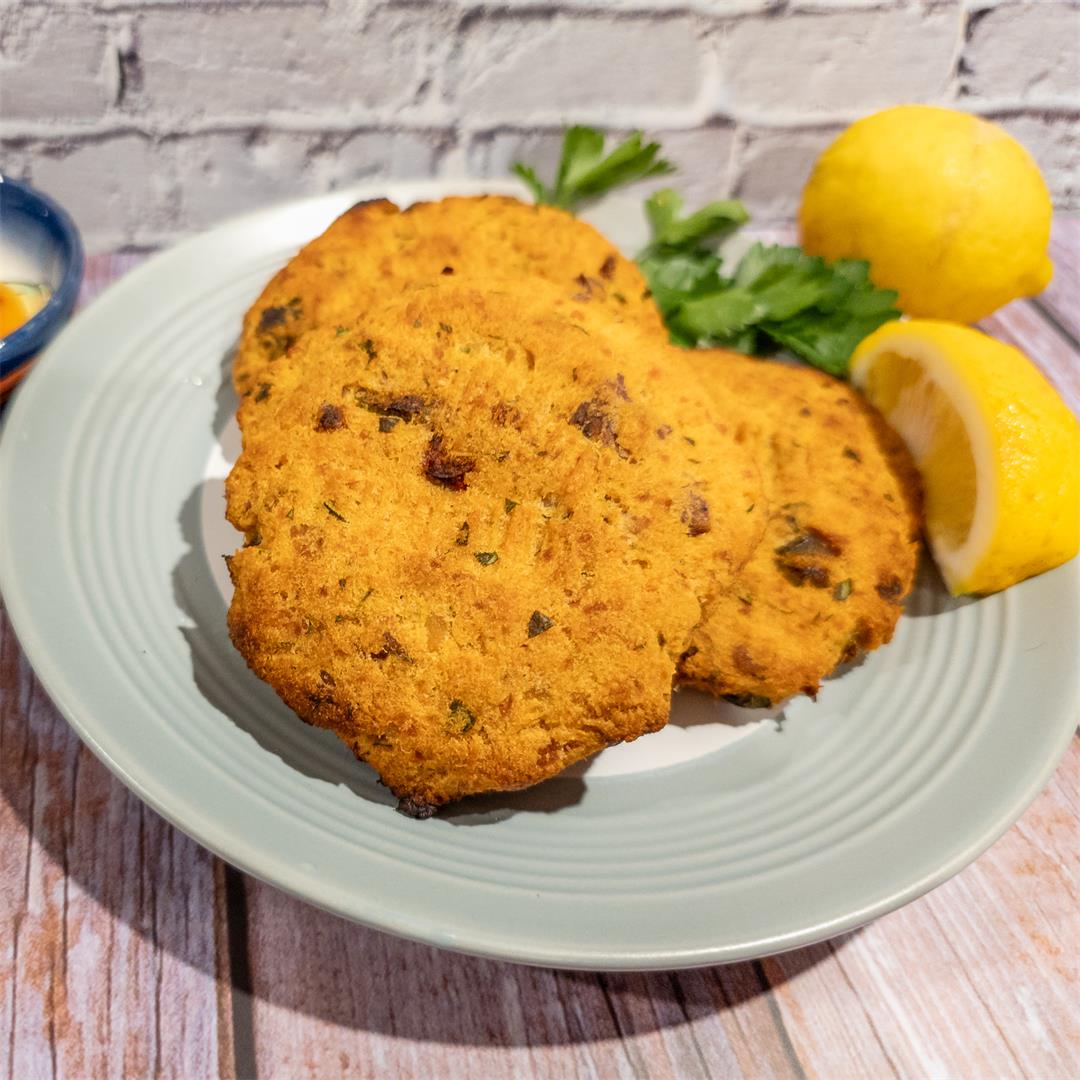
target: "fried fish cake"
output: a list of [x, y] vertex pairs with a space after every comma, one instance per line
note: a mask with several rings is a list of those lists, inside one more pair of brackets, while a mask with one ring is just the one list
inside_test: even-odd
[[672, 345], [666, 334], [636, 320], [613, 320], [608, 309], [588, 296], [556, 297], [553, 302], [591, 335], [603, 338], [619, 357], [624, 370], [634, 371], [641, 397], [661, 421], [656, 433], [661, 442], [673, 436], [690, 447], [685, 459], [692, 469], [683, 482], [684, 488], [700, 493], [698, 527], [713, 531], [713, 544], [698, 550], [710, 560], [699, 568], [699, 592], [705, 603], [714, 592], [721, 590], [759, 547], [766, 527], [761, 472], [754, 445], [746, 440], [738, 401], [718, 408], [720, 393], [696, 362], [695, 353]]
[[[709, 602], [700, 628], [680, 666], [680, 679], [705, 690], [757, 703], [815, 690], [837, 660], [888, 641], [899, 609], [861, 593], [841, 618], [812, 591], [793, 604], [777, 586], [775, 549], [795, 540], [790, 514], [775, 508], [798, 501], [820, 507], [823, 514], [845, 516], [842, 486], [850, 480], [851, 457], [835, 462], [827, 449], [830, 430], [806, 414], [808, 395], [827, 409], [844, 409], [851, 444], [865, 444], [870, 500], [853, 507], [857, 528], [844, 563], [864, 572], [867, 562], [894, 563], [905, 594], [910, 586], [911, 546], [888, 513], [878, 519], [865, 508], [900, 497], [908, 521], [918, 522], [914, 474], [901, 446], [871, 410], [839, 383], [804, 369], [761, 363], [714, 350], [688, 353], [672, 347], [637, 269], [589, 227], [562, 212], [498, 197], [445, 199], [401, 211], [385, 200], [354, 207], [304, 250], [272, 281], [247, 316], [235, 370], [236, 384], [248, 397], [241, 409], [241, 424], [273, 386], [275, 362], [306, 327], [347, 320], [426, 273], [453, 270], [455, 280], [492, 273], [521, 281], [529, 274], [554, 283], [582, 326], [607, 338], [648, 386], [669, 388], [656, 407], [659, 416], [679, 415], [688, 439], [702, 438], [696, 463], [713, 462], [710, 526], [726, 535], [721, 557], [708, 562], [719, 599]], [[741, 597], [758, 588], [777, 603], [754, 641], [732, 640], [719, 624], [735, 615], [734, 625], [745, 625], [748, 608], [724, 582], [743, 567]], [[830, 630], [808, 646], [802, 635], [824, 621]], [[705, 408], [693, 368], [709, 382], [709, 405]], [[815, 447], [814, 468], [798, 466], [804, 446]], [[851, 399], [846, 407], [828, 399], [832, 386]], [[798, 572], [789, 568], [781, 583], [790, 588]]]
[[227, 483], [229, 518], [248, 540], [229, 562], [235, 590], [228, 618], [233, 640], [252, 668], [306, 721], [334, 730], [418, 814], [470, 793], [526, 787], [613, 743], [653, 731], [666, 724], [673, 670], [702, 614], [702, 589], [714, 588], [724, 533], [713, 525], [715, 459], [706, 470], [678, 416], [657, 417], [648, 376], [583, 326], [560, 287], [536, 281], [472, 288], [443, 277], [380, 306], [351, 327], [310, 330], [275, 367], [273, 385], [250, 400], [244, 450]]
[[635, 265], [622, 257], [603, 235], [564, 211], [551, 207], [525, 204], [513, 197], [494, 196], [456, 197], [412, 205], [403, 211], [387, 199], [360, 203], [339, 217], [324, 233], [306, 246], [273, 278], [246, 315], [234, 365], [234, 384], [239, 394], [257, 393], [262, 383], [271, 380], [270, 369], [303, 333], [314, 326], [346, 324], [381, 298], [413, 282], [441, 275], [525, 280], [536, 277], [559, 285], [567, 296], [583, 296], [609, 309], [613, 319], [631, 318], [662, 332], [660, 316], [647, 297], [646, 285]]
[[[702, 619], [678, 665], [677, 682], [744, 703], [761, 707], [800, 694], [815, 695], [822, 681], [839, 665], [890, 641], [917, 568], [921, 514], [918, 474], [904, 445], [874, 409], [847, 384], [811, 368], [755, 359], [721, 350], [683, 350], [632, 322], [613, 326], [602, 309], [591, 308], [583, 318], [593, 333], [604, 333], [617, 349], [664, 385], [705, 387], [714, 435], [701, 448], [700, 461], [713, 463], [724, 477], [710, 476], [726, 492], [716, 517], [727, 534], [726, 559], [712, 564], [717, 588], [705, 597]], [[699, 410], [684, 397], [683, 407], [700, 422]], [[733, 484], [739, 465], [755, 467]]]
[[755, 463], [709, 415], [707, 394], [687, 368], [675, 362], [679, 350], [654, 347], [668, 337], [639, 270], [593, 228], [560, 209], [526, 204], [508, 196], [453, 197], [414, 205], [403, 211], [384, 199], [357, 205], [340, 217], [278, 273], [246, 315], [233, 373], [243, 398], [239, 412], [240, 426], [245, 432], [249, 417], [262, 415], [253, 405], [272, 390], [276, 361], [313, 325], [345, 326], [362, 313], [424, 280], [483, 281], [486, 288], [515, 290], [531, 280], [553, 285], [539, 292], [595, 334], [621, 328], [625, 332], [619, 346], [625, 363], [638, 366], [643, 391], [648, 387], [664, 428], [674, 415], [690, 443], [702, 442], [696, 461], [712, 459], [713, 502], [702, 497], [696, 513], [726, 538], [722, 558], [710, 568], [717, 574], [729, 572], [749, 556], [763, 523], [738, 515], [752, 502], [758, 481]]
[[903, 444], [868, 403], [845, 383], [818, 371], [712, 350], [690, 353], [713, 398], [717, 412], [738, 417], [740, 439], [753, 448], [761, 469], [767, 526], [756, 551], [725, 589], [712, 598], [679, 669], [679, 681], [754, 706], [764, 706], [800, 693], [815, 695], [821, 681], [840, 664], [889, 641], [916, 575], [921, 523], [919, 476]]

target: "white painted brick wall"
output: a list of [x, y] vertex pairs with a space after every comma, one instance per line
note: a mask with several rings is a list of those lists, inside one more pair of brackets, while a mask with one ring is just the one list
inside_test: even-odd
[[364, 18], [347, 8], [330, 24], [319, 11], [267, 7], [257, 11], [184, 8], [149, 11], [134, 23], [142, 86], [130, 98], [132, 113], [174, 130], [211, 123], [260, 124], [301, 120], [317, 127], [322, 116], [346, 121], [372, 110], [394, 111], [409, 103], [424, 78], [423, 58], [429, 37], [429, 24], [422, 10], [383, 8]]
[[1080, 7], [1065, 8], [1070, 17], [1067, 24], [1062, 24], [1060, 7], [1042, 2], [1022, 5], [1008, 4], [976, 12], [968, 27], [969, 53], [961, 83], [961, 93], [977, 98], [1001, 96], [1040, 105], [1074, 107], [1080, 88]]
[[61, 118], [69, 131], [93, 121], [105, 121], [116, 95], [117, 66], [115, 49], [110, 48], [110, 28], [106, 20], [82, 10], [9, 5], [0, 10], [0, 117], [5, 129], [26, 126], [32, 128], [44, 118]]
[[652, 116], [679, 117], [697, 108], [706, 59], [697, 22], [686, 15], [660, 17], [643, 14], [613, 18], [610, 14], [568, 15], [560, 13], [530, 12], [487, 16], [475, 20], [448, 64], [446, 100], [456, 115], [475, 124], [513, 122], [523, 117], [557, 123], [566, 116], [603, 123], [616, 105], [622, 114], [640, 110]]
[[754, 206], [757, 216], [764, 219], [780, 219], [794, 215], [802, 183], [808, 175], [817, 157], [840, 131], [840, 126], [825, 126], [817, 128], [754, 129], [745, 133], [741, 141], [738, 155], [739, 167], [732, 193]]
[[546, 0], [268, 0], [0, 0], [0, 168], [53, 192], [73, 211], [92, 251], [123, 245], [155, 245], [262, 203], [336, 188], [362, 178], [452, 175], [504, 176], [513, 159], [524, 157], [550, 170], [557, 156], [562, 123], [597, 123], [615, 135], [639, 126], [661, 139], [691, 203], [733, 192], [746, 200], [760, 221], [790, 217], [813, 159], [843, 125], [867, 111], [906, 100], [952, 104], [999, 120], [1028, 146], [1042, 167], [1060, 206], [1080, 210], [1080, 4], [1075, 0]]
[[939, 100], [946, 96], [956, 63], [961, 24], [955, 4], [926, 11], [917, 7], [876, 10], [793, 11], [782, 18], [759, 16], [736, 20], [724, 28], [719, 41], [720, 97], [716, 104], [736, 115], [764, 122], [797, 123], [801, 120], [849, 114], [852, 110], [869, 111], [907, 100]]

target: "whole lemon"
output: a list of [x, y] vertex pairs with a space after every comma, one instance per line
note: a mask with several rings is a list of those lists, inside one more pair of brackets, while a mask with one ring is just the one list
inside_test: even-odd
[[1023, 146], [998, 126], [960, 111], [908, 104], [879, 112], [853, 123], [820, 156], [804, 189], [799, 216], [801, 245], [809, 253], [831, 259], [847, 257], [869, 260], [873, 283], [898, 291], [900, 309], [911, 315], [972, 323], [1014, 299], [1039, 293], [1049, 282], [1053, 267], [1047, 255], [1052, 212], [1051, 198], [1039, 169]]

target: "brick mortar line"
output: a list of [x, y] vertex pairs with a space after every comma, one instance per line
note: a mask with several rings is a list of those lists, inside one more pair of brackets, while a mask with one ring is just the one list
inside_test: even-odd
[[[840, 0], [819, 2], [792, 0], [732, 0], [741, 5], [729, 10], [682, 4], [653, 6], [643, 2], [627, 7], [614, 0], [609, 0], [610, 6], [581, 6], [569, 0], [528, 0], [522, 3], [487, 3], [477, 0], [370, 0], [363, 12], [366, 19], [377, 13], [411, 10], [444, 16], [456, 22], [455, 33], [466, 35], [472, 26], [493, 25], [520, 20], [562, 19], [567, 21], [642, 22], [687, 21], [706, 31], [718, 31], [749, 21], [765, 22], [888, 12], [909, 12], [921, 20], [954, 7], [962, 22], [1000, 10], [1001, 5], [973, 8], [963, 6], [964, 0], [946, 0], [945, 4], [925, 6], [912, 0]], [[137, 19], [142, 14], [170, 14], [180, 19], [216, 14], [245, 14], [257, 16], [259, 11], [324, 13], [320, 23], [330, 29], [337, 25], [355, 25], [340, 10], [329, 6], [329, 0], [255, 0], [236, 4], [217, 0], [187, 0], [183, 3], [151, 0], [106, 6], [66, 5], [55, 0], [22, 0], [21, 8], [44, 16], [53, 15], [60, 21], [68, 14], [98, 19], [98, 25], [107, 31], [114, 21]], [[1049, 7], [1063, 12], [1080, 8], [1074, 0], [1043, 0]], [[1004, 0], [1004, 7], [1023, 12], [1031, 7], [1030, 0]]]
[[[518, 3], [486, 3], [482, 0], [369, 0], [364, 11], [365, 17], [381, 12], [413, 10], [456, 18], [458, 31], [476, 25], [542, 17], [610, 22], [683, 20], [716, 29], [748, 21], [775, 21], [881, 12], [909, 12], [921, 19], [954, 8], [964, 25], [1001, 10], [1028, 14], [1036, 5], [1030, 0], [986, 0], [981, 5], [970, 0], [946, 0], [942, 3], [922, 3], [912, 0], [731, 0], [738, 5], [731, 10], [719, 10], [703, 4], [650, 5], [646, 0], [635, 0], [629, 7], [616, 0], [581, 5], [568, 0], [528, 0]], [[325, 25], [352, 24], [341, 11], [330, 6], [330, 0], [245, 0], [239, 4], [222, 0], [187, 0], [183, 3], [153, 0], [71, 6], [52, 0], [22, 0], [23, 9], [63, 19], [65, 15], [98, 16], [104, 29], [114, 17], [127, 19], [145, 13], [176, 15], [178, 19], [216, 13], [257, 15], [260, 10], [323, 12]], [[1047, 9], [1062, 11], [1080, 11], [1079, 0], [1041, 0]], [[965, 34], [961, 44], [970, 43]]]
[[[286, 116], [232, 118], [167, 127], [154, 123], [104, 121], [79, 127], [52, 123], [30, 124], [0, 120], [0, 139], [13, 143], [78, 141], [91, 142], [132, 135], [155, 141], [170, 141], [216, 134], [252, 134], [313, 135], [377, 133], [388, 134], [443, 134], [456, 132], [470, 136], [506, 133], [539, 134], [561, 131], [565, 125], [565, 110], [559, 113], [540, 113], [524, 120], [493, 117], [490, 122], [463, 127], [449, 112], [443, 117], [391, 119], [381, 115], [316, 121]], [[807, 132], [845, 125], [866, 114], [864, 110], [840, 111], [816, 114], [760, 114], [748, 110], [687, 116], [688, 109], [665, 116], [656, 112], [646, 116], [643, 110], [627, 111], [625, 118], [612, 114], [612, 108], [596, 107], [576, 111], [574, 120], [593, 123], [605, 130], [635, 129], [688, 132], [707, 127], [745, 127], [772, 132]], [[1040, 102], [964, 99], [964, 111], [987, 117], [1029, 117], [1045, 119], [1080, 120], [1080, 97]]]
[[[476, 5], [462, 0], [437, 0], [427, 7], [435, 15], [444, 16], [459, 12], [458, 37], [468, 40], [460, 31], [467, 21], [551, 13], [553, 20], [570, 22], [595, 15], [612, 24], [633, 17], [657, 23], [685, 17], [693, 25], [703, 71], [695, 101], [654, 107], [594, 105], [579, 111], [580, 119], [608, 126], [645, 126], [687, 130], [716, 119], [712, 109], [722, 82], [715, 43], [727, 26], [781, 15], [785, 18], [817, 13], [871, 15], [883, 5], [788, 7], [780, 0], [780, 8], [736, 14], [705, 12], [695, 7], [615, 9], [605, 7], [585, 9], [555, 5]], [[52, 124], [0, 120], [0, 136], [14, 140], [74, 138], [130, 132], [150, 138], [261, 126], [281, 130], [309, 131], [317, 126], [287, 110], [279, 110], [270, 117], [233, 115], [207, 122], [191, 121], [178, 128], [168, 124], [149, 101], [146, 115], [117, 116], [115, 102], [100, 119]], [[965, 104], [971, 111], [985, 115], [1021, 113], [1067, 114], [1080, 110], [1080, 100], [1066, 93], [1038, 100], [962, 97], [962, 63], [971, 22], [979, 13], [956, 6], [958, 42], [942, 101]], [[365, 126], [413, 128], [454, 127], [459, 106], [451, 101], [415, 101], [317, 121], [319, 131], [346, 131]], [[849, 123], [859, 113], [844, 109], [809, 115], [804, 112], [761, 112], [744, 108], [724, 117], [730, 121], [767, 129], [799, 129]], [[103, 60], [111, 49], [117, 56], [140, 22], [132, 12], [170, 10], [182, 17], [185, 10], [153, 1], [148, 8], [127, 4], [102, 10], [107, 41]], [[526, 122], [540, 128], [559, 126], [567, 110], [533, 112]], [[441, 73], [422, 58], [417, 73], [420, 87]], [[522, 121], [493, 109], [486, 127]], [[378, 0], [366, 11], [367, 15], [402, 7], [390, 0]], [[930, 9], [902, 7], [886, 0], [884, 9], [913, 11], [920, 18], [934, 13]], [[211, 3], [205, 10], [237, 11], [236, 7]], [[1053, 6], [1059, 10], [1071, 10], [1076, 6], [1062, 1]], [[332, 12], [325, 25], [330, 30], [336, 21]], [[104, 69], [97, 82], [108, 82]], [[36, 9], [50, 11], [49, 4]]]
[[[661, 18], [703, 17], [716, 22], [727, 22], [750, 17], [767, 18], [890, 10], [912, 10], [926, 15], [935, 8], [919, 5], [910, 0], [744, 0], [730, 0], [735, 5], [731, 11], [720, 10], [705, 3], [651, 4], [646, 0], [634, 0], [629, 4], [616, 0], [593, 0], [587, 3], [576, 3], [571, 0], [520, 0], [516, 2], [486, 2], [482, 0], [371, 0], [368, 10], [411, 7], [498, 18], [552, 14], [620, 19], [654, 16]], [[86, 15], [138, 14], [142, 12], [197, 13], [254, 13], [264, 8], [282, 11], [293, 9], [312, 9], [333, 12], [329, 0], [242, 0], [238, 4], [225, 0], [187, 0], [183, 3], [155, 0], [84, 4], [77, 9], [68, 8], [54, 0], [22, 0], [22, 6], [32, 10], [62, 12], [73, 10]], [[988, 0], [981, 6], [959, 7], [966, 14], [1003, 7], [1019, 8], [1029, 6], [1024, 0], [1003, 0], [1002, 4]], [[1056, 7], [1074, 9], [1079, 6], [1075, 0], [1050, 0]], [[944, 6], [952, 6], [950, 0], [944, 0]], [[965, 1], [956, 0], [958, 7]]]
[[[276, 11], [294, 9], [312, 9], [329, 10], [330, 0], [242, 0], [238, 4], [225, 0], [144, 0], [129, 0], [113, 4], [103, 3], [82, 4], [69, 6], [57, 0], [21, 0], [21, 6], [36, 11], [70, 12], [85, 15], [96, 15], [109, 16], [117, 14], [129, 15], [144, 12], [163, 12], [183, 13], [189, 11], [201, 14], [216, 12], [232, 12], [253, 13], [262, 8], [270, 8]], [[394, 0], [381, 0], [382, 3], [393, 4]], [[441, 0], [431, 0], [435, 4]]]
[[[919, 20], [954, 9], [965, 31], [961, 36], [961, 49], [971, 43], [966, 31], [967, 25], [1002, 9], [1028, 13], [1034, 7], [1032, 0], [987, 0], [984, 7], [968, 7], [972, 0], [946, 0], [940, 5], [904, 0], [731, 0], [741, 5], [731, 10], [719, 10], [703, 5], [650, 5], [643, 0], [628, 7], [615, 0], [582, 6], [569, 0], [527, 0], [521, 3], [486, 3], [481, 0], [369, 0], [363, 12], [366, 20], [377, 13], [410, 10], [444, 16], [456, 23], [454, 34], [467, 37], [470, 27], [528, 20], [604, 21], [608, 23], [686, 21], [707, 35], [749, 21], [768, 22], [834, 16], [909, 12]], [[22, 0], [23, 9], [62, 20], [68, 15], [99, 17], [99, 26], [106, 31], [115, 23], [132, 20], [145, 13], [176, 15], [178, 19], [216, 13], [257, 15], [260, 10], [322, 12], [321, 24], [332, 30], [336, 25], [354, 26], [341, 11], [330, 6], [330, 0], [248, 0], [239, 4], [222, 0], [187, 0], [183, 3], [153, 0], [106, 5], [67, 5], [54, 0]], [[1078, 0], [1042, 0], [1048, 9], [1062, 11], [1080, 11]]]

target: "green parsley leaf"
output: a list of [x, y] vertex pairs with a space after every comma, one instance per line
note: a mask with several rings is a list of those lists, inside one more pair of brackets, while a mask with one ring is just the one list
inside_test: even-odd
[[827, 313], [812, 309], [779, 324], [762, 324], [761, 331], [779, 344], [813, 365], [839, 377], [847, 377], [851, 355], [862, 340], [884, 323], [897, 318], [899, 313], [895, 310], [864, 316], [853, 315], [850, 311], [842, 309]]
[[[718, 200], [684, 216], [684, 199], [672, 188], [656, 191], [644, 203], [653, 238], [636, 259], [674, 342], [682, 347], [720, 346], [754, 355], [767, 355], [782, 347], [815, 366], [841, 377], [847, 374], [852, 353], [860, 341], [880, 325], [898, 317], [895, 292], [874, 287], [867, 262], [841, 259], [830, 264], [795, 247], [755, 244], [726, 277], [716, 245], [748, 220], [747, 210], [739, 200]], [[560, 162], [553, 185], [547, 186], [532, 168], [519, 162], [512, 167], [538, 201], [570, 210], [625, 183], [674, 171], [655, 142], [645, 144], [637, 131], [605, 155], [605, 136], [593, 127], [573, 126], [565, 134]]]
[[655, 302], [665, 317], [676, 310], [690, 298], [706, 294], [717, 289], [721, 285], [718, 273], [721, 263], [720, 258], [708, 251], [682, 253], [644, 255], [639, 257], [638, 264], [645, 277]]
[[743, 257], [730, 280], [719, 273], [720, 260], [703, 246], [673, 252], [664, 249], [659, 240], [677, 221], [667, 205], [647, 211], [654, 224], [654, 241], [639, 258], [639, 262], [675, 343], [685, 347], [720, 346], [762, 356], [781, 346], [813, 365], [840, 377], [847, 374], [851, 355], [860, 341], [883, 323], [899, 317], [895, 292], [877, 289], [870, 280], [866, 262], [842, 259], [830, 264], [795, 247], [755, 244]]
[[710, 292], [698, 297], [689, 299], [669, 316], [669, 323], [682, 337], [693, 340], [698, 344], [728, 344], [732, 338], [760, 320], [762, 316], [762, 306], [756, 302], [752, 293], [744, 289], [731, 289]]
[[817, 304], [828, 296], [834, 282], [822, 259], [805, 255], [800, 249], [775, 245], [768, 247], [758, 243], [747, 252], [736, 271], [733, 283], [733, 291], [743, 291], [754, 299], [756, 317], [750, 321], [757, 323], [764, 320], [781, 321]]
[[659, 157], [659, 143], [642, 144], [642, 132], [635, 132], [604, 156], [604, 135], [599, 130], [583, 126], [569, 127], [564, 136], [561, 158], [554, 185], [546, 186], [532, 168], [522, 163], [515, 163], [511, 168], [528, 186], [536, 202], [548, 204], [572, 211], [578, 206], [615, 188], [651, 176], [674, 172], [673, 165]]
[[668, 188], [655, 193], [645, 202], [645, 211], [653, 231], [653, 239], [650, 248], [654, 252], [674, 249], [683, 252], [693, 252], [707, 240], [717, 240], [729, 234], [749, 220], [749, 215], [741, 200], [714, 201], [680, 220], [678, 216], [682, 209], [683, 199], [675, 190]]
[[[653, 240], [638, 256], [637, 262], [647, 281], [654, 300], [667, 320], [693, 298], [708, 295], [722, 286], [724, 281], [720, 274], [721, 260], [706, 241], [716, 242], [749, 219], [743, 203], [735, 200], [713, 202], [681, 220], [683, 199], [674, 189], [662, 189], [646, 200], [645, 210], [652, 228]], [[669, 322], [669, 327], [680, 343], [693, 344], [693, 332]]]
[[512, 165], [512, 171], [522, 179], [529, 188], [535, 201], [540, 204], [549, 201], [547, 188], [542, 182], [533, 168], [522, 163], [518, 162]]

